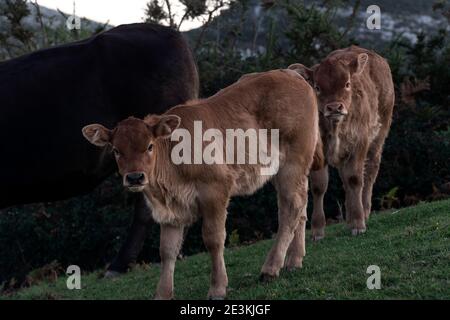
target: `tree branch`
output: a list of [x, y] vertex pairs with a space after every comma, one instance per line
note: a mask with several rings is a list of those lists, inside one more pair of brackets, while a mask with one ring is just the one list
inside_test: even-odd
[[37, 0], [35, 0], [34, 4], [32, 1], [31, 3], [36, 9], [36, 16], [40, 24], [40, 26], [43, 36], [43, 47], [48, 47], [49, 45], [49, 40], [47, 31], [44, 24], [40, 7]]
[[179, 22], [177, 27], [177, 31], [179, 31], [183, 22], [190, 12], [189, 8], [188, 10], [187, 8], [184, 14]]
[[168, 12], [169, 17], [169, 21], [170, 27], [174, 27], [176, 26], [174, 22], [174, 17], [172, 15], [171, 7], [170, 2], [169, 0], [165, 0], [165, 2]]
[[214, 13], [216, 12], [224, 6], [224, 2], [222, 1], [220, 1], [212, 10], [208, 11], [208, 17], [205, 23], [203, 24], [201, 32], [198, 38], [197, 39], [194, 49], [194, 52], [197, 52], [201, 44], [202, 44], [205, 33], [209, 26], [212, 20]]
[[353, 26], [355, 18], [361, 4], [361, 0], [356, 0], [352, 10], [352, 13], [348, 21], [347, 27], [343, 33], [342, 33], [340, 38], [339, 40], [343, 39], [346, 36]]

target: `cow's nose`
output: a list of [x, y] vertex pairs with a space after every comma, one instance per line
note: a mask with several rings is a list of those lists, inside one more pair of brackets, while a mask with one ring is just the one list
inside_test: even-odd
[[134, 172], [126, 175], [126, 178], [127, 182], [131, 185], [139, 185], [143, 183], [145, 179], [145, 177], [144, 173], [140, 172]]
[[330, 103], [328, 104], [327, 104], [325, 108], [326, 108], [327, 113], [331, 114], [338, 113], [343, 113], [344, 109], [344, 107], [343, 103]]

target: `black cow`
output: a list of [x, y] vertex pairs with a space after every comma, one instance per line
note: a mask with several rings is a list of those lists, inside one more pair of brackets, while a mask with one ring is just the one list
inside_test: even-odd
[[[112, 127], [119, 121], [132, 115], [140, 118], [150, 113], [159, 114], [171, 107], [198, 97], [198, 74], [192, 54], [183, 36], [170, 28], [152, 24], [131, 24], [117, 27], [82, 41], [35, 52], [0, 64], [0, 208], [27, 203], [59, 200], [89, 192], [115, 171], [115, 162], [109, 150], [100, 150], [86, 141], [81, 134], [81, 127], [91, 123], [103, 123]], [[138, 199], [133, 223], [126, 242], [110, 267], [110, 271], [123, 272], [140, 251], [147, 227], [151, 217], [143, 199]]]

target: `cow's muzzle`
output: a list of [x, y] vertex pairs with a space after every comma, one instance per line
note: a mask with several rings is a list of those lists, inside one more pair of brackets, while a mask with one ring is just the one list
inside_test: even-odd
[[348, 112], [343, 103], [339, 102], [332, 102], [334, 103], [329, 103], [325, 105], [324, 111], [324, 115], [326, 118], [333, 119], [339, 119], [347, 115]]
[[124, 176], [124, 185], [129, 191], [134, 192], [139, 192], [143, 191], [143, 190], [148, 183], [147, 175], [143, 172], [132, 172], [125, 175]]

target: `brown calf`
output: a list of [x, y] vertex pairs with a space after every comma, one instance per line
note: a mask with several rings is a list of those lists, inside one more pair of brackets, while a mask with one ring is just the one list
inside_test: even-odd
[[[323, 141], [326, 162], [338, 169], [344, 186], [346, 196], [345, 203], [347, 221], [354, 235], [365, 232], [366, 228], [365, 222], [370, 217], [372, 189], [378, 173], [384, 141], [387, 137], [391, 122], [395, 96], [393, 82], [389, 66], [385, 59], [373, 52], [356, 46], [352, 47], [335, 51], [330, 54], [319, 64], [314, 66], [310, 69], [300, 64], [291, 65], [289, 69], [295, 70], [311, 83], [315, 89], [318, 100], [320, 115], [320, 128]], [[318, 240], [324, 237], [325, 218], [323, 207], [323, 199], [328, 183], [328, 170], [326, 166], [322, 169], [311, 173], [311, 177], [314, 205], [312, 220], [312, 232], [314, 240]]]
[[[272, 180], [277, 190], [279, 213], [279, 227], [275, 242], [262, 268], [261, 274], [263, 279], [277, 277], [282, 266], [290, 269], [300, 267], [305, 253], [305, 231], [308, 177], [319, 135], [317, 104], [313, 89], [301, 76], [290, 70], [278, 70], [263, 73], [248, 75], [210, 98], [175, 107], [161, 116], [149, 115], [144, 120], [129, 118], [119, 123], [114, 130], [109, 130], [97, 123], [83, 128], [83, 135], [92, 143], [98, 146], [112, 146], [125, 187], [133, 191], [143, 191], [151, 205], [153, 217], [161, 226], [160, 252], [161, 258], [161, 275], [155, 298], [168, 299], [173, 297], [173, 276], [176, 258], [182, 244], [183, 229], [201, 216], [203, 220], [202, 232], [204, 243], [212, 257], [212, 268], [211, 283], [208, 296], [212, 298], [225, 298], [228, 281], [223, 255], [226, 233], [225, 228], [226, 212], [230, 197], [238, 195], [251, 194], [263, 186], [267, 181]], [[195, 136], [195, 121], [201, 121], [203, 129], [216, 129], [225, 136], [226, 129], [260, 129], [279, 130], [278, 148], [272, 148], [271, 154], [279, 154], [279, 170], [271, 175], [261, 175], [261, 164], [185, 164], [173, 164], [173, 152], [175, 147], [174, 136], [183, 129]], [[236, 147], [233, 152], [247, 152]], [[273, 147], [272, 139], [266, 140]], [[204, 142], [201, 148], [206, 149]]]

